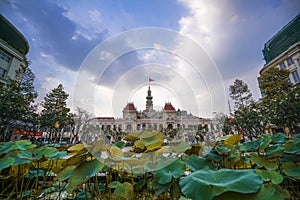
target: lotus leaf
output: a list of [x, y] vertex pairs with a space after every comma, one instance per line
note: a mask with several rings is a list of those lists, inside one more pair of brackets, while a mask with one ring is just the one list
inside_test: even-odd
[[117, 199], [123, 198], [128, 199], [132, 199], [134, 193], [134, 189], [132, 184], [128, 182], [121, 183], [118, 181], [114, 181], [110, 184], [110, 188], [115, 188], [114, 193], [116, 196], [117, 194]]
[[[158, 133], [151, 133], [152, 134], [150, 137], [150, 133], [148, 133], [144, 135], [144, 137], [139, 140], [137, 140], [134, 144], [134, 148], [137, 149], [142, 150], [140, 151], [150, 152], [158, 149], [161, 148], [162, 145], [164, 140], [163, 134], [160, 132], [156, 132]], [[147, 136], [149, 137], [146, 137]]]
[[262, 136], [261, 134], [262, 140], [262, 142], [259, 148], [259, 151], [261, 151], [265, 149], [271, 142], [272, 140], [270, 135], [268, 134], [263, 134]]
[[96, 159], [95, 159], [91, 161], [87, 161], [81, 164], [74, 169], [69, 179], [70, 183], [66, 188], [67, 192], [71, 192], [76, 188], [83, 182], [87, 180], [89, 178], [93, 176], [100, 171], [103, 167], [104, 166], [102, 162], [100, 162]]
[[273, 145], [266, 148], [265, 150], [268, 157], [274, 157], [281, 156], [285, 148], [280, 144], [275, 144], [277, 145]]
[[161, 156], [155, 156], [154, 152], [153, 154], [149, 153], [147, 154], [142, 156], [143, 159], [148, 159], [149, 161], [145, 163], [144, 162], [144, 167], [149, 171], [156, 171], [166, 167], [176, 161], [178, 158], [167, 157]]
[[226, 154], [230, 153], [231, 149], [226, 147], [218, 146], [217, 145], [216, 150], [219, 154]]
[[287, 136], [285, 134], [281, 133], [277, 133], [277, 134], [271, 136], [272, 142], [277, 143], [285, 143], [287, 140]]
[[291, 176], [295, 178], [300, 179], [300, 165], [299, 163], [287, 162], [288, 163], [283, 163], [283, 168], [285, 173], [289, 176]]
[[57, 177], [59, 181], [63, 181], [69, 178], [76, 167], [77, 166], [67, 166], [66, 168], [61, 171], [57, 174]]
[[31, 149], [35, 147], [36, 147], [36, 145], [31, 143], [31, 141], [27, 140], [18, 140], [20, 141], [12, 142], [6, 142], [2, 144], [1, 143], [0, 154], [2, 154], [7, 153], [11, 151], [18, 150], [24, 150]]
[[76, 165], [84, 161], [85, 160], [85, 156], [83, 155], [75, 155], [65, 160], [64, 161], [62, 164], [64, 166], [69, 166]]
[[156, 192], [154, 192], [158, 195], [160, 195], [168, 191], [172, 186], [174, 182], [169, 182], [165, 184], [159, 184], [159, 183], [155, 181], [153, 185], [154, 188]]
[[285, 153], [298, 154], [300, 153], [300, 141], [287, 141], [289, 142], [285, 143], [285, 149], [284, 151]]
[[204, 158], [197, 156], [190, 156], [184, 155], [183, 158], [184, 163], [187, 165], [192, 172], [203, 169], [212, 169], [213, 167], [213, 166], [212, 162]]
[[185, 166], [183, 162], [181, 160], [177, 159], [176, 160], [165, 167], [160, 169], [156, 171], [154, 171], [154, 177], [157, 182], [161, 184], [165, 184], [171, 181], [173, 177], [176, 178], [180, 177], [185, 171]]
[[220, 155], [215, 151], [211, 151], [206, 155], [205, 159], [206, 158], [210, 160], [218, 162], [218, 161], [222, 160], [223, 157]]
[[181, 142], [178, 142], [175, 144], [172, 143], [169, 149], [171, 152], [176, 153], [182, 153], [186, 151], [187, 149], [191, 149], [192, 147], [184, 141], [179, 141]]
[[14, 162], [16, 160], [13, 158], [1, 158], [0, 161], [0, 171], [3, 169], [10, 167]]
[[43, 146], [43, 147], [32, 149], [33, 150], [22, 151], [18, 153], [18, 157], [20, 158], [32, 160], [38, 160], [42, 158], [43, 156], [47, 158], [53, 157], [57, 155], [58, 154], [58, 150], [57, 149], [53, 147], [49, 147]]
[[227, 147], [231, 147], [231, 146], [239, 143], [242, 138], [242, 135], [231, 135], [231, 136], [227, 138], [224, 142], [224, 143]]
[[251, 160], [257, 164], [258, 168], [264, 167], [269, 170], [274, 170], [278, 168], [278, 164], [274, 162], [271, 161], [259, 156], [252, 155]]
[[263, 170], [255, 169], [256, 173], [260, 176], [263, 181], [270, 181], [274, 184], [280, 184], [283, 180], [283, 176], [279, 173], [275, 171], [269, 170]]
[[259, 200], [271, 200], [269, 199], [283, 200], [288, 199], [290, 196], [288, 191], [281, 188], [279, 185], [267, 184], [268, 185], [263, 185], [259, 192], [252, 194], [245, 194], [234, 192], [226, 192], [215, 198], [214, 200]]
[[252, 193], [256, 193], [262, 186], [262, 181], [255, 171], [250, 169], [248, 170], [240, 170], [220, 169], [219, 171], [215, 171], [206, 169], [204, 170], [200, 170], [192, 173], [187, 176], [180, 179], [180, 184], [182, 192], [188, 197], [194, 199], [199, 199], [210, 200], [219, 195], [223, 193], [228, 191], [247, 194]]
[[112, 146], [108, 148], [107, 151], [108, 154], [111, 159], [116, 160], [121, 160], [119, 156], [123, 156], [123, 151], [119, 148], [115, 146]]
[[81, 144], [77, 144], [69, 148], [68, 149], [69, 152], [73, 153], [82, 154], [86, 152], [87, 152], [87, 151], [84, 144], [80, 143]]
[[300, 140], [300, 133], [293, 135], [293, 138], [296, 140]]
[[54, 160], [61, 159], [67, 156], [67, 152], [65, 151], [60, 151], [54, 156], [47, 159], [50, 160]]
[[125, 146], [127, 144], [122, 141], [118, 141], [113, 144], [113, 145], [121, 149], [123, 149]]
[[249, 142], [245, 142], [239, 145], [240, 146], [240, 150], [244, 152], [245, 151], [251, 151], [249, 150], [253, 151], [255, 150], [260, 146], [262, 142], [261, 137], [260, 139], [253, 141]]

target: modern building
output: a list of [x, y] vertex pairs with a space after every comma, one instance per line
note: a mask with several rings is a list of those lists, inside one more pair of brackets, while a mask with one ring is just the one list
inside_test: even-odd
[[[300, 83], [300, 13], [296, 17], [285, 26], [268, 41], [264, 46], [263, 53], [264, 59], [266, 63], [260, 71], [260, 76], [266, 72], [269, 68], [276, 67], [280, 69], [287, 69], [291, 72], [287, 81], [289, 81], [294, 85]], [[262, 97], [266, 96], [265, 95], [263, 90], [261, 90]], [[258, 82], [260, 82], [260, 77], [258, 77]]]
[[29, 50], [29, 46], [28, 42], [25, 38], [5, 17], [0, 14], [0, 84], [6, 84], [8, 79], [14, 79], [16, 74], [16, 70], [24, 69], [29, 65], [26, 59], [26, 55]]
[[177, 129], [193, 131], [193, 132], [197, 131], [199, 125], [207, 125], [209, 130], [216, 129], [216, 124], [214, 120], [208, 119], [198, 117], [187, 113], [187, 111], [175, 109], [171, 102], [166, 102], [162, 110], [158, 111], [153, 109], [153, 97], [151, 93], [151, 89], [149, 84], [147, 93], [146, 100], [145, 110], [138, 111], [133, 102], [127, 103], [123, 110], [123, 118], [105, 117], [96, 117], [93, 121], [93, 125], [94, 125], [105, 131], [114, 131], [112, 130], [122, 131], [128, 133], [137, 132], [150, 129], [160, 131], [164, 129], [168, 129], [171, 130], [177, 128]]

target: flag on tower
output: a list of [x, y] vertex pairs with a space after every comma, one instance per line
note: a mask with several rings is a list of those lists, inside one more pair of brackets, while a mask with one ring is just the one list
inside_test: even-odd
[[151, 79], [149, 76], [149, 82], [155, 81], [153, 80], [155, 79]]

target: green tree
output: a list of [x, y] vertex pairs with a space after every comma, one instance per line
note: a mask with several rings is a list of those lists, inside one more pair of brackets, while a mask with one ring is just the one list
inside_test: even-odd
[[265, 92], [266, 96], [264, 97], [263, 101], [268, 102], [272, 100], [273, 99], [279, 98], [290, 90], [292, 86], [293, 85], [289, 82], [287, 80], [289, 76], [289, 71], [287, 70], [283, 70], [276, 68], [273, 67], [269, 69], [261, 76], [261, 81], [260, 86]]
[[37, 96], [37, 92], [35, 90], [33, 82], [35, 77], [33, 72], [28, 68], [22, 68], [16, 71], [16, 78], [8, 80], [7, 84], [2, 86], [0, 90], [0, 114], [1, 136], [3, 141], [5, 138], [11, 136], [7, 133], [10, 133], [12, 129], [18, 128], [33, 129], [36, 122], [36, 115], [35, 110], [36, 106], [33, 103]]
[[267, 107], [266, 111], [268, 116], [269, 123], [274, 124], [278, 126], [284, 127], [288, 127], [292, 133], [297, 133], [300, 120], [299, 112], [300, 108], [300, 91], [299, 87], [295, 86], [293, 87], [291, 83], [287, 81], [289, 75], [289, 71], [285, 70], [281, 70], [277, 68], [271, 68], [265, 72], [261, 77], [261, 88], [265, 90], [266, 95], [263, 99], [263, 104]]
[[253, 102], [252, 94], [249, 89], [247, 84], [241, 80], [237, 79], [234, 82], [234, 84], [230, 86], [229, 90], [230, 92], [230, 96], [235, 102], [235, 108], [245, 107], [251, 103]]
[[[65, 92], [63, 87], [62, 84], [60, 84], [55, 88], [44, 97], [44, 101], [41, 104], [43, 108], [41, 114], [41, 126], [46, 129], [47, 132], [50, 133], [50, 137], [54, 142], [56, 139], [57, 143], [59, 139], [58, 135], [60, 137], [65, 127], [70, 123], [71, 123], [71, 116], [69, 113], [70, 109], [67, 107], [67, 103], [66, 102], [68, 98], [69, 95]], [[55, 133], [55, 137], [53, 139], [53, 133]]]

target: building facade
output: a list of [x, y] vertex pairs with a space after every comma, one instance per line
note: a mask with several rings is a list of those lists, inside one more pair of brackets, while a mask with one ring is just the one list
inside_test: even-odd
[[94, 125], [105, 131], [111, 131], [115, 130], [124, 132], [128, 133], [137, 132], [150, 129], [150, 130], [161, 131], [165, 129], [169, 129], [170, 130], [175, 129], [188, 130], [193, 132], [197, 131], [199, 125], [207, 125], [209, 130], [216, 129], [216, 124], [214, 120], [208, 119], [198, 117], [187, 113], [187, 111], [175, 109], [171, 102], [166, 102], [162, 110], [158, 111], [153, 109], [153, 98], [150, 86], [149, 84], [146, 99], [145, 109], [141, 111], [138, 111], [133, 102], [127, 103], [123, 110], [123, 118], [105, 117], [97, 117], [93, 120], [93, 125]]
[[15, 79], [16, 71], [22, 68], [24, 69], [29, 65], [26, 59], [26, 55], [29, 50], [29, 46], [27, 41], [23, 35], [3, 16], [0, 13], [0, 71], [0, 85], [6, 84], [9, 79]]
[[[285, 69], [289, 70], [290, 74], [288, 80], [286, 80], [290, 82], [295, 85], [300, 83], [300, 13], [296, 17], [285, 26], [277, 33], [266, 43], [265, 43], [263, 51], [264, 59], [266, 63], [260, 71], [260, 76], [266, 72], [269, 68], [276, 67], [280, 69]], [[265, 95], [263, 90], [260, 91], [263, 98]], [[260, 84], [260, 77], [258, 77], [258, 81]]]

